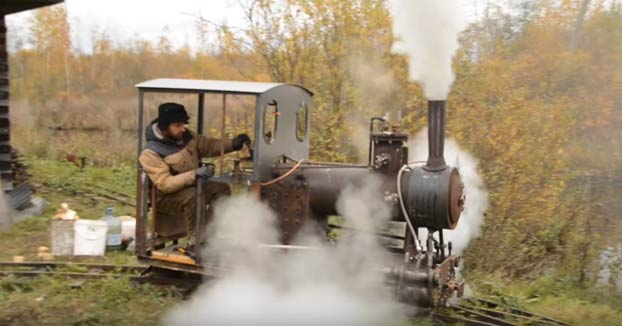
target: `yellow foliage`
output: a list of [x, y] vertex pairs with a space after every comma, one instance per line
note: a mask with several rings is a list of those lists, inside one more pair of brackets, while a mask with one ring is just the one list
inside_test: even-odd
[[[622, 156], [589, 137], [605, 140], [622, 125], [622, 12], [619, 2], [608, 7], [598, 3], [590, 7], [575, 50], [568, 47], [580, 8], [577, 1], [543, 1], [531, 2], [516, 15], [489, 10], [483, 20], [470, 26], [462, 35], [460, 48], [454, 62], [456, 80], [450, 95], [447, 116], [447, 133], [480, 160], [480, 167], [490, 194], [491, 205], [482, 235], [466, 253], [467, 266], [485, 271], [498, 271], [507, 275], [534, 275], [551, 267], [566, 266], [569, 274], [583, 282], [593, 246], [580, 235], [589, 232], [589, 216], [594, 210], [577, 185], [577, 174], [588, 174], [609, 160], [622, 164]], [[95, 36], [93, 48], [87, 53], [72, 51], [66, 12], [62, 5], [39, 10], [31, 23], [35, 47], [11, 53], [11, 99], [43, 103], [36, 118], [19, 120], [43, 131], [53, 123], [89, 125], [98, 122], [94, 113], [109, 109], [116, 123], [132, 127], [136, 83], [151, 78], [170, 77], [290, 82], [306, 86], [315, 93], [311, 145], [313, 159], [325, 161], [356, 161], [362, 155], [360, 130], [365, 128], [371, 116], [403, 113], [403, 125], [413, 134], [426, 124], [425, 100], [419, 86], [407, 79], [407, 60], [391, 51], [395, 40], [391, 28], [391, 19], [385, 0], [284, 0], [250, 1], [253, 16], [242, 31], [198, 21], [203, 52], [193, 53], [187, 46], [176, 50], [164, 34], [156, 45], [140, 39], [128, 44], [117, 44], [104, 34]], [[232, 132], [248, 130], [248, 116], [240, 114], [227, 119], [227, 129]], [[72, 144], [57, 141], [51, 143], [56, 150]], [[49, 154], [44, 144], [37, 146], [37, 151]], [[218, 48], [213, 48], [211, 36], [217, 38]], [[213, 134], [216, 126], [208, 126]]]

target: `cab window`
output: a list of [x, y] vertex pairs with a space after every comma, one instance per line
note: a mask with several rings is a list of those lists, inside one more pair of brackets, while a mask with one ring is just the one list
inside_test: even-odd
[[268, 104], [264, 112], [263, 127], [263, 132], [264, 140], [268, 143], [272, 143], [276, 136], [276, 132], [278, 123], [278, 119], [279, 113], [277, 103], [273, 101]]

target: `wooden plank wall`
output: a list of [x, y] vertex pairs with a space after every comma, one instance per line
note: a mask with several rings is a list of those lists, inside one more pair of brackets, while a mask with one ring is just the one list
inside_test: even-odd
[[2, 180], [2, 185], [5, 190], [9, 190], [13, 188], [12, 181], [11, 160], [10, 131], [9, 106], [9, 69], [6, 37], [7, 31], [5, 23], [4, 15], [0, 15], [0, 20], [0, 177]]

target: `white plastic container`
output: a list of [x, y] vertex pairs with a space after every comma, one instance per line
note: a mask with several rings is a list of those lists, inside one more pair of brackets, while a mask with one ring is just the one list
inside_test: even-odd
[[106, 237], [108, 229], [107, 223], [103, 221], [91, 220], [84, 220], [82, 219], [75, 222], [74, 227], [74, 231], [75, 235], [74, 240], [74, 255], [104, 255], [106, 247]]
[[136, 221], [135, 219], [130, 217], [126, 219], [121, 218], [120, 216], [121, 222], [121, 237], [123, 242], [126, 242], [136, 238], [135, 237]]

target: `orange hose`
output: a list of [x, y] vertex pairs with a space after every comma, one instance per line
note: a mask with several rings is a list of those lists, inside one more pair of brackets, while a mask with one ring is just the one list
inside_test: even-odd
[[292, 174], [297, 170], [304, 160], [300, 160], [290, 170], [284, 174], [270, 181], [263, 183], [259, 184], [262, 186], [268, 186], [276, 183], [288, 177]]

